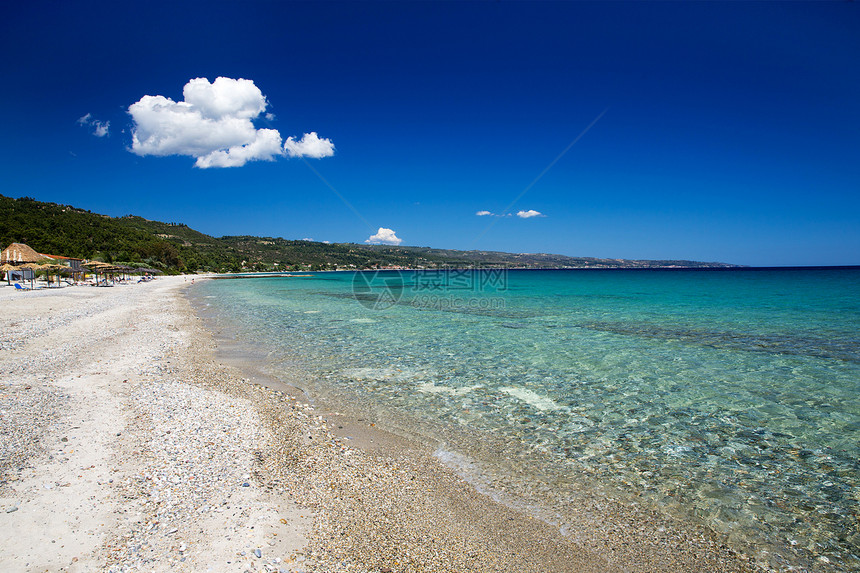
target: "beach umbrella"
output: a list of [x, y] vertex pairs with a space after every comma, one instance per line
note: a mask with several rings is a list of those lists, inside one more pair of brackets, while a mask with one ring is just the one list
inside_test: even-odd
[[48, 287], [50, 287], [50, 272], [52, 265], [48, 264], [41, 264], [36, 268], [32, 270], [45, 270], [45, 279]]
[[34, 271], [31, 280], [31, 288], [34, 288], [35, 274], [35, 270], [41, 270], [46, 267], [37, 263], [28, 263], [20, 266], [19, 268], [25, 268]]
[[98, 282], [98, 276], [99, 272], [98, 270], [98, 266], [91, 263], [87, 263], [86, 265], [82, 265], [81, 269], [86, 273], [87, 272], [95, 274], [96, 278], [96, 285]]
[[6, 263], [0, 266], [0, 270], [6, 272], [7, 282], [11, 287], [11, 271], [17, 270], [17, 267], [8, 263]]
[[103, 268], [103, 272], [110, 275], [113, 282], [115, 282], [117, 275], [120, 275], [120, 278], [122, 278], [122, 267], [115, 265], [110, 265]]
[[116, 280], [116, 275], [119, 274], [121, 279], [122, 270], [120, 266], [114, 265], [110, 265], [103, 268], [103, 271], [111, 276], [113, 282]]
[[141, 276], [141, 280], [150, 280], [151, 276], [147, 277], [144, 275], [152, 275], [161, 272], [154, 269], [149, 268], [145, 267], [137, 267], [131, 271]]
[[60, 286], [60, 276], [62, 271], [70, 271], [70, 269], [64, 265], [54, 264], [43, 265], [43, 269], [45, 269], [48, 277], [48, 283], [50, 287], [50, 272], [52, 271], [56, 272], [58, 287]]
[[138, 267], [140, 268], [135, 269], [135, 272], [153, 274], [163, 274], [163, 272], [159, 270], [150, 268], [142, 267]]
[[74, 269], [71, 268], [64, 265], [57, 265], [57, 271], [58, 287], [60, 284], [60, 279], [62, 275], [69, 276], [74, 280], [75, 273]]
[[51, 271], [52, 271], [54, 267], [55, 266], [50, 264], [46, 264], [41, 266], [41, 269], [45, 271], [45, 275], [47, 286], [50, 287], [51, 285]]
[[92, 261], [86, 264], [86, 266], [89, 269], [96, 275], [96, 283], [98, 286], [99, 280], [99, 274], [104, 275], [106, 281], [107, 271], [113, 267], [111, 264], [97, 261]]
[[123, 277], [124, 280], [128, 280], [130, 278], [130, 274], [134, 271], [133, 267], [131, 267], [126, 265], [122, 265], [118, 267], [121, 270]]

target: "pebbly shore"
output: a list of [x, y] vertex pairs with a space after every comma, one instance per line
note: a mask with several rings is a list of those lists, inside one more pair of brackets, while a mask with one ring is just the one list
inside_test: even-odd
[[[183, 296], [191, 282], [170, 276], [150, 283], [103, 288], [79, 287], [23, 293], [0, 289], [4, 325], [0, 344], [0, 571], [329, 571], [384, 572], [525, 571], [754, 571], [755, 565], [704, 532], [667, 527], [659, 518], [605, 504], [589, 535], [566, 536], [549, 523], [483, 494], [439, 461], [427, 447], [340, 417], [295, 389], [272, 380], [259, 385], [252, 370], [219, 359], [217, 342]], [[343, 439], [346, 426], [356, 439]]]

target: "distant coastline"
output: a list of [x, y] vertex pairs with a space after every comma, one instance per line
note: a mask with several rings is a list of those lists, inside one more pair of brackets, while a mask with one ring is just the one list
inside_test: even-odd
[[736, 264], [675, 259], [643, 260], [570, 256], [547, 253], [514, 253], [480, 250], [465, 251], [427, 247], [349, 243], [334, 243], [243, 235], [215, 237], [197, 231], [182, 223], [151, 221], [138, 216], [110, 217], [70, 206], [38, 201], [28, 197], [16, 199], [0, 195], [0, 243], [24, 242], [37, 251], [115, 264], [144, 265], [168, 274], [193, 273], [283, 272], [290, 273], [327, 270], [504, 268], [517, 269], [739, 268]]
[[269, 271], [226, 273], [211, 276], [215, 279], [272, 278], [294, 278], [311, 277], [319, 273], [373, 272], [388, 271], [416, 272], [421, 271], [448, 271], [452, 272], [469, 270], [535, 271], [567, 271], [600, 272], [635, 271], [648, 272], [671, 271], [822, 271], [849, 270], [860, 270], [860, 265], [816, 266], [745, 266], [738, 265], [722, 267], [557, 267], [535, 268], [509, 267], [494, 268], [466, 267], [439, 269], [413, 268], [392, 268], [384, 267], [376, 269], [345, 269], [314, 271], [310, 274], [305, 273], [301, 274], [287, 273]]

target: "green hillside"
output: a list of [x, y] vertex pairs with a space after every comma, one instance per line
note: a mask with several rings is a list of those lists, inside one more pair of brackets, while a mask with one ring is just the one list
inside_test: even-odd
[[287, 270], [356, 269], [391, 266], [438, 268], [452, 267], [577, 268], [728, 267], [733, 265], [670, 260], [646, 261], [576, 257], [548, 254], [520, 254], [486, 251], [462, 251], [417, 247], [356, 244], [335, 244], [267, 237], [243, 236], [228, 236], [217, 238], [201, 233], [183, 224], [152, 221], [137, 216], [111, 217], [65, 205], [41, 202], [30, 198], [13, 199], [0, 195], [0, 249], [13, 242], [26, 243], [38, 252], [118, 263], [149, 266], [170, 273], [205, 271], [220, 272]]
[[137, 262], [166, 270], [179, 270], [183, 268], [183, 261], [179, 251], [173, 243], [156, 238], [148, 231], [124, 226], [117, 219], [89, 212], [66, 205], [39, 202], [29, 198], [12, 199], [0, 195], [0, 244], [4, 247], [13, 242], [25, 243], [39, 252], [88, 259], [98, 259], [107, 262]]

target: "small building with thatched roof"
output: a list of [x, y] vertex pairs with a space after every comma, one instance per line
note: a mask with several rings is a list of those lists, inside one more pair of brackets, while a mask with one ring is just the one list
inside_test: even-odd
[[54, 262], [55, 264], [70, 268], [73, 274], [80, 273], [82, 259], [39, 253], [27, 245], [19, 243], [12, 243], [0, 253], [0, 265], [14, 265], [15, 269], [6, 269], [6, 272], [16, 279], [20, 278], [33, 280], [33, 269], [24, 268], [29, 263], [36, 263], [48, 260]]
[[47, 257], [38, 253], [26, 244], [16, 243], [12, 243], [0, 253], [0, 264], [5, 263], [18, 264], [39, 262]]
[[[29, 263], [35, 263], [46, 258], [25, 244], [17, 243], [12, 243], [0, 253], [0, 263], [7, 267], [5, 269], [7, 280], [32, 280], [35, 278], [33, 269], [22, 266]], [[14, 268], [7, 268], [14, 265]]]
[[15, 264], [32, 263], [49, 260], [57, 264], [66, 266], [71, 268], [75, 271], [80, 271], [82, 259], [57, 255], [46, 254], [37, 252], [26, 244], [16, 243], [12, 243], [0, 253], [0, 264], [7, 263]]

